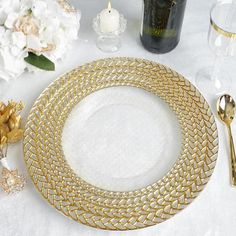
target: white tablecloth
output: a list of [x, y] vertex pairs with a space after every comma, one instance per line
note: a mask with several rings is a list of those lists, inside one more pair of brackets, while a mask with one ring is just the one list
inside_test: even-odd
[[[169, 235], [182, 236], [186, 235], [197, 236], [216, 236], [220, 235], [227, 236], [235, 235], [236, 229], [236, 189], [232, 188], [229, 183], [228, 144], [226, 131], [222, 124], [217, 120], [220, 142], [218, 160], [214, 173], [203, 192], [185, 209], [175, 216], [165, 222], [155, 226], [137, 231], [123, 232], [112, 232], [93, 229], [73, 221], [60, 214], [43, 200], [29, 179], [25, 190], [16, 196], [7, 196], [0, 192], [0, 236], [36, 236], [93, 235], [155, 235], [162, 236]], [[141, 0], [128, 0], [113, 1], [114, 7], [123, 13], [128, 20], [128, 28], [123, 37], [123, 46], [119, 52], [112, 54], [107, 54], [98, 50], [95, 44], [95, 34], [92, 29], [92, 19], [98, 12], [106, 6], [106, 0], [82, 0], [78, 1], [74, 0], [75, 4], [82, 10], [82, 16], [80, 34], [80, 38], [73, 46], [73, 50], [69, 52], [64, 61], [59, 64], [56, 71], [47, 73], [41, 72], [34, 74], [25, 74], [20, 78], [9, 83], [7, 91], [2, 91], [1, 100], [13, 99], [22, 100], [28, 104], [23, 114], [25, 119], [35, 100], [44, 89], [61, 74], [66, 72], [77, 66], [96, 59], [115, 56], [124, 56], [144, 58], [164, 64], [174, 69], [183, 75], [193, 83], [197, 71], [213, 62], [214, 56], [207, 45], [207, 34], [209, 22], [209, 11], [214, 0], [204, 1], [188, 0], [182, 33], [181, 42], [175, 50], [165, 55], [155, 55], [144, 50], [139, 41], [139, 33], [141, 13]], [[12, 167], [19, 167], [21, 172], [26, 172], [21, 144], [17, 144], [9, 150], [9, 162]], [[236, 62], [235, 58], [228, 58], [224, 66], [233, 79], [233, 84], [229, 92], [236, 98]], [[215, 113], [215, 102], [217, 97], [204, 94]], [[233, 125], [233, 132], [236, 140], [236, 121]]]

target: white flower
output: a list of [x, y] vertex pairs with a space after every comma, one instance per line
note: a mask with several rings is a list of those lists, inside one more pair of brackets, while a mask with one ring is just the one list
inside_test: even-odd
[[[2, 39], [5, 33], [6, 30], [3, 26], [0, 26], [0, 39]], [[0, 41], [0, 42], [2, 42]], [[0, 44], [1, 44], [1, 43]]]
[[32, 5], [32, 9], [31, 7], [33, 13], [35, 17], [39, 17], [39, 18], [44, 16], [46, 14], [47, 10], [47, 3], [44, 1], [34, 1]]
[[14, 13], [10, 13], [7, 17], [5, 21], [5, 27], [9, 29], [12, 29], [14, 26], [15, 21], [16, 21], [19, 16], [18, 14], [13, 12]]
[[63, 58], [70, 47], [72, 41], [77, 39], [78, 35], [80, 16], [80, 12], [76, 11], [67, 4], [60, 0], [0, 0], [0, 78], [7, 80], [17, 77], [26, 70], [38, 69], [26, 63], [24, 60], [30, 50], [38, 55], [42, 54], [47, 57], [55, 63]]
[[28, 35], [27, 38], [27, 48], [30, 50], [36, 51], [40, 51], [41, 50], [43, 45], [41, 44], [40, 40], [37, 36], [33, 35]]
[[24, 60], [22, 60], [22, 56], [21, 54], [22, 52], [17, 55], [19, 56], [15, 56], [11, 53], [9, 48], [5, 47], [0, 49], [0, 78], [1, 78], [8, 81], [10, 79], [18, 77], [18, 76], [24, 72], [26, 66]]
[[26, 45], [26, 36], [21, 32], [13, 32], [12, 35], [12, 41], [13, 45], [16, 45], [19, 49], [23, 49]]
[[20, 5], [20, 0], [7, 0], [9, 1], [4, 0], [0, 0], [0, 11], [6, 12], [7, 14], [11, 12], [19, 11]]
[[12, 32], [9, 30], [4, 28], [4, 30], [2, 30], [2, 33], [0, 42], [0, 46], [3, 47], [9, 47], [11, 46]]

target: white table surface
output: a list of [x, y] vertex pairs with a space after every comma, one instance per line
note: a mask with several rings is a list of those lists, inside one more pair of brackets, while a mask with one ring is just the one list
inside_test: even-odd
[[[35, 236], [94, 235], [155, 235], [162, 236], [169, 235], [182, 236], [186, 235], [197, 236], [231, 236], [236, 234], [236, 190], [229, 185], [228, 146], [226, 130], [217, 119], [220, 145], [217, 164], [214, 172], [204, 191], [185, 209], [164, 223], [145, 229], [127, 232], [116, 232], [97, 230], [77, 223], [60, 214], [43, 200], [29, 179], [24, 191], [16, 196], [7, 196], [0, 191], [0, 236]], [[101, 58], [117, 56], [124, 56], [144, 58], [164, 64], [179, 72], [193, 83], [197, 71], [213, 62], [214, 56], [207, 46], [207, 34], [209, 22], [209, 11], [214, 0], [204, 1], [188, 0], [182, 33], [181, 42], [175, 50], [165, 55], [155, 55], [144, 50], [139, 41], [139, 29], [141, 14], [141, 0], [113, 0], [114, 7], [123, 13], [128, 20], [128, 28], [123, 38], [123, 46], [119, 52], [112, 54], [103, 53], [96, 48], [95, 41], [95, 36], [91, 25], [92, 19], [106, 4], [106, 0], [97, 1], [93, 0], [74, 0], [75, 4], [81, 9], [82, 13], [81, 27], [78, 40], [63, 62], [59, 64], [56, 71], [51, 73], [40, 72], [35, 74], [25, 74], [20, 78], [9, 83], [7, 91], [3, 91], [1, 82], [1, 100], [13, 99], [26, 101], [27, 106], [23, 115], [25, 119], [35, 100], [48, 85], [60, 75], [79, 65]], [[21, 172], [27, 173], [23, 160], [22, 145], [18, 144], [9, 150], [9, 162], [12, 167], [18, 167]], [[230, 58], [225, 61], [225, 68], [234, 80], [230, 92], [236, 99], [236, 62], [235, 58]], [[215, 113], [215, 103], [217, 96], [211, 96], [204, 94]], [[236, 140], [236, 121], [233, 125], [233, 132]]]

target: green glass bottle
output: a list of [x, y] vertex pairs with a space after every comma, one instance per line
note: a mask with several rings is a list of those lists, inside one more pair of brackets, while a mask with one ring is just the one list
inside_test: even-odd
[[141, 41], [144, 47], [149, 51], [156, 53], [166, 53], [170, 51], [176, 47], [180, 40], [180, 36], [183, 20], [186, 3], [186, 0], [143, 0], [143, 17], [141, 29]]

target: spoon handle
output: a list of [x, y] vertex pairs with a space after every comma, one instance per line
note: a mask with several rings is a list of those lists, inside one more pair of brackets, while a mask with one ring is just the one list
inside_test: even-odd
[[230, 145], [230, 149], [231, 165], [231, 182], [233, 186], [236, 186], [236, 159], [235, 150], [233, 138], [232, 133], [231, 127], [229, 124], [228, 129], [229, 133]]

